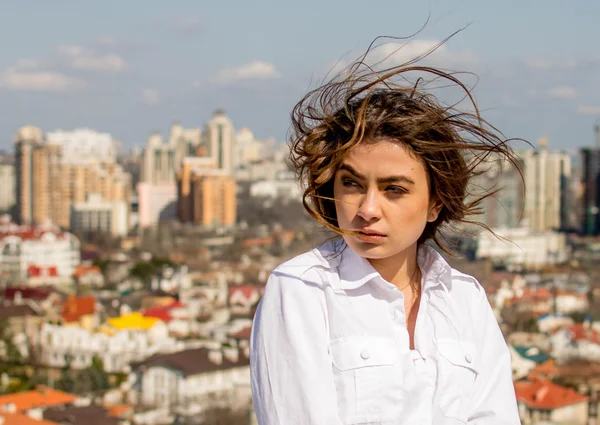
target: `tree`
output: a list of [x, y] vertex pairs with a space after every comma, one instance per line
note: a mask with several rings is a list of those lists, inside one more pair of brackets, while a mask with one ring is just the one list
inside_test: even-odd
[[98, 356], [94, 356], [90, 366], [78, 372], [76, 377], [75, 390], [76, 393], [83, 393], [101, 391], [105, 390], [109, 388], [109, 375], [105, 372], [103, 362]]

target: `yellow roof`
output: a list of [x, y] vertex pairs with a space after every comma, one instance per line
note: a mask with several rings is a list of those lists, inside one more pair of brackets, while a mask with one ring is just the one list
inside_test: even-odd
[[151, 317], [144, 317], [140, 312], [135, 312], [116, 318], [111, 318], [107, 320], [108, 324], [113, 327], [120, 330], [129, 329], [139, 329], [148, 330], [154, 326], [159, 320], [159, 319]]

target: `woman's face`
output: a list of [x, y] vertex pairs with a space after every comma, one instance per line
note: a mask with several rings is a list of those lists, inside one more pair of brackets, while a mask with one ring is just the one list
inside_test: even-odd
[[358, 236], [344, 235], [345, 242], [360, 255], [371, 260], [384, 259], [399, 255], [403, 256], [415, 249], [417, 242], [424, 230], [427, 222], [436, 220], [441, 207], [431, 200], [427, 172], [423, 164], [410, 154], [408, 148], [399, 143], [383, 141], [372, 144], [360, 144], [347, 154], [334, 178], [334, 195], [338, 224], [341, 229], [360, 231]]

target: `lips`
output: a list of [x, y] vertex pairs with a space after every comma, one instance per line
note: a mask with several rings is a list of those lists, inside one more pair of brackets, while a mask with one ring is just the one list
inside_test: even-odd
[[371, 231], [371, 230], [367, 231], [361, 230], [359, 234], [355, 237], [360, 241], [364, 243], [375, 244], [377, 244], [382, 243], [385, 239], [386, 235], [383, 234], [378, 232]]
[[378, 232], [370, 230], [360, 230], [360, 233], [366, 236], [372, 236], [377, 237], [386, 236], [385, 234]]

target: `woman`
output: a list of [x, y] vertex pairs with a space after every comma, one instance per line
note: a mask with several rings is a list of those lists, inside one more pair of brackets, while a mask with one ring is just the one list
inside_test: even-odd
[[[438, 238], [443, 226], [453, 223], [469, 223], [483, 197], [468, 196], [468, 184], [481, 163], [498, 154], [514, 163], [512, 151], [498, 133], [481, 118], [467, 87], [452, 75], [433, 68], [409, 64], [376, 72], [359, 60], [342, 81], [334, 80], [308, 94], [294, 109], [291, 161], [304, 187], [303, 206], [319, 222], [341, 236], [282, 264], [272, 272], [255, 317], [251, 342], [251, 378], [255, 409], [259, 425], [416, 424], [519, 424], [509, 352], [485, 294], [476, 279], [452, 269], [431, 245], [432, 241], [445, 250]], [[460, 113], [454, 107], [442, 106], [424, 87], [423, 75], [433, 75], [438, 88], [440, 79], [461, 88], [474, 107], [474, 113]], [[417, 73], [416, 85], [396, 84], [395, 80], [407, 81], [411, 73]]]

